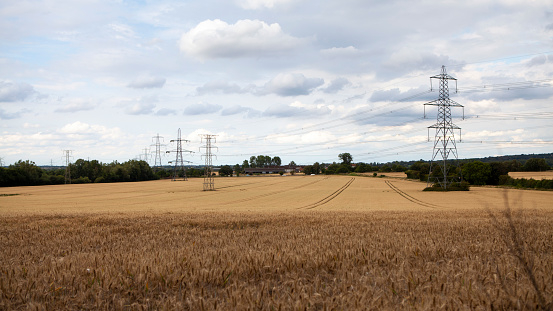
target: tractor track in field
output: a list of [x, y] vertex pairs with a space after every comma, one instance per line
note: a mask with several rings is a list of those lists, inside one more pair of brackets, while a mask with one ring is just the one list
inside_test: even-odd
[[243, 199], [227, 202], [226, 202], [222, 205], [227, 205], [232, 204], [241, 203], [253, 200], [270, 196], [280, 194], [285, 192], [302, 188], [315, 184], [324, 180], [328, 179], [330, 177], [326, 177], [322, 179], [321, 179], [311, 182], [292, 188], [286, 189], [287, 190], [276, 191], [251, 197]]
[[300, 209], [312, 209], [323, 205], [329, 202], [335, 198], [339, 195], [345, 190], [354, 182], [355, 178], [356, 177], [352, 177], [348, 182], [338, 189], [329, 195], [322, 199], [316, 202], [299, 208]]
[[389, 181], [385, 181], [386, 184], [393, 190], [398, 194], [405, 198], [406, 199], [418, 205], [430, 208], [441, 208], [443, 207], [437, 205], [425, 202], [415, 198], [408, 194], [403, 191], [394, 185]]

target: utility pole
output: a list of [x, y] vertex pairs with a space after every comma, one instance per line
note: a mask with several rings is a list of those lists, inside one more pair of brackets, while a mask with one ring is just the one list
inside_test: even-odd
[[161, 140], [163, 140], [163, 137], [158, 134], [151, 139], [155, 139], [155, 143], [150, 146], [155, 146], [156, 150], [155, 149], [155, 154], [154, 167], [162, 167], [161, 156], [161, 149], [162, 143], [161, 145]]
[[205, 149], [205, 169], [204, 176], [203, 191], [215, 191], [214, 183], [212, 163], [212, 149], [218, 147], [212, 146], [212, 142], [216, 142], [216, 135], [206, 134], [201, 135], [202, 144], [205, 140], [205, 145], [199, 148], [201, 149]]
[[65, 159], [66, 166], [65, 173], [65, 184], [71, 184], [70, 161], [70, 158], [72, 158], [72, 154], [71, 156], [73, 150], [63, 150]]
[[174, 181], [178, 179], [178, 173], [179, 165], [183, 172], [183, 180], [186, 181], [187, 179], [186, 173], [186, 169], [184, 166], [184, 162], [191, 163], [190, 161], [185, 161], [182, 154], [183, 152], [194, 153], [191, 151], [182, 149], [182, 142], [189, 142], [189, 140], [181, 139], [181, 130], [179, 127], [178, 131], [178, 135], [176, 139], [170, 141], [171, 143], [176, 142], [176, 150], [168, 151], [165, 152], [168, 153], [175, 152], [176, 154], [176, 159], [174, 162], [175, 166], [174, 167], [173, 176], [172, 180]]
[[[439, 95], [438, 99], [424, 104], [426, 109], [426, 105], [438, 106], [437, 121], [435, 124], [428, 127], [428, 140], [430, 141], [429, 131], [432, 128], [436, 129], [434, 141], [433, 153], [430, 168], [427, 186], [438, 184], [446, 191], [453, 182], [461, 180], [461, 175], [452, 179], [448, 176], [451, 168], [447, 162], [452, 154], [458, 167], [458, 156], [454, 134], [454, 130], [458, 130], [461, 136], [461, 128], [456, 125], [452, 122], [451, 107], [463, 107], [463, 120], [464, 118], [464, 107], [449, 98], [449, 92], [448, 81], [452, 80], [456, 82], [455, 91], [457, 93], [457, 79], [447, 74], [444, 66], [442, 65], [441, 74], [430, 77], [431, 89], [432, 91], [432, 79], [439, 79]], [[437, 177], [432, 177], [434, 171], [440, 172]], [[426, 119], [426, 110], [424, 112]]]

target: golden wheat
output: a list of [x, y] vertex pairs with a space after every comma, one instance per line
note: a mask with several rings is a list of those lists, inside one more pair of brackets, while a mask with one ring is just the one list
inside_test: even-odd
[[[478, 188], [468, 193], [424, 193], [420, 183], [379, 178], [306, 176], [302, 177], [233, 178], [216, 180], [219, 191], [203, 192], [196, 189], [202, 182], [152, 182], [125, 184], [14, 188], [0, 189], [0, 193], [21, 195], [0, 197], [0, 309], [103, 309], [107, 310], [140, 309], [260, 309], [265, 310], [288, 309], [328, 310], [333, 309], [525, 309], [551, 307], [553, 292], [553, 211], [550, 207], [551, 192], [508, 190]], [[539, 285], [538, 292], [505, 241], [509, 222], [501, 214], [504, 192], [521, 210], [521, 215], [513, 218], [534, 276]], [[546, 298], [545, 304], [538, 301], [539, 294]], [[493, 214], [497, 222], [490, 221]]]

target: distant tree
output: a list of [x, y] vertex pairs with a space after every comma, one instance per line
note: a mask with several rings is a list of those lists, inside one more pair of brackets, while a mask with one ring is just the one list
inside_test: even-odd
[[326, 168], [325, 173], [327, 175], [331, 175], [335, 174], [339, 167], [339, 165], [338, 164], [334, 162], [335, 163], [331, 164]]
[[385, 164], [381, 167], [380, 167], [379, 171], [382, 172], [392, 172], [392, 168], [390, 168], [390, 166], [386, 164]]
[[272, 158], [272, 163], [277, 166], [281, 166], [281, 164], [282, 162], [280, 157], [276, 156]]
[[305, 175], [309, 175], [314, 174], [313, 171], [313, 167], [312, 165], [308, 165], [303, 167], [303, 171]]
[[256, 162], [256, 158], [255, 156], [251, 156], [249, 161], [250, 163], [249, 167], [253, 168], [258, 167]]
[[532, 158], [527, 160], [524, 164], [523, 169], [525, 171], [545, 171], [551, 169], [545, 160], [546, 159], [538, 158]]
[[289, 166], [296, 166], [296, 163], [293, 161], [292, 160], [289, 164]]
[[312, 167], [313, 167], [313, 172], [311, 173], [316, 174], [320, 174], [321, 172], [320, 164], [317, 162], [315, 162]]
[[345, 174], [350, 172], [351, 170], [352, 169], [350, 164], [348, 164], [344, 163], [340, 164], [335, 172], [336, 173], [341, 174]]
[[517, 172], [522, 170], [522, 165], [520, 161], [513, 159], [515, 160], [505, 161], [503, 162], [506, 167], [508, 172]]
[[250, 167], [249, 165], [248, 160], [244, 160], [242, 165], [242, 169], [248, 168]]
[[241, 165], [237, 164], [234, 167], [234, 171], [237, 177], [238, 175], [239, 177], [239, 174], [243, 172], [243, 171], [240, 166]]
[[471, 184], [476, 185], [485, 185], [490, 176], [492, 172], [492, 168], [490, 164], [479, 161], [475, 161], [464, 164], [462, 168], [462, 174], [464, 179]]
[[233, 170], [229, 165], [225, 165], [220, 168], [219, 173], [220, 176], [232, 176], [233, 172]]
[[342, 153], [338, 155], [339, 158], [342, 162], [342, 164], [351, 165], [353, 158], [350, 153]]

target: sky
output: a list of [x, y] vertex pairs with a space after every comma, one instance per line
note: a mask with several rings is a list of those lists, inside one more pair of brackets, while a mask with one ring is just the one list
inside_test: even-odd
[[453, 123], [462, 129], [455, 131], [458, 158], [553, 152], [553, 2], [549, 0], [386, 1], [346, 0], [335, 1], [287, 0], [118, 1], [86, 0], [0, 0], [0, 157], [4, 166], [20, 160], [32, 160], [38, 165], [65, 165], [64, 150], [71, 150], [72, 161], [81, 158], [105, 162], [143, 159], [154, 165], [156, 136], [160, 136], [162, 164], [175, 160], [176, 140], [181, 129], [185, 159], [198, 166], [205, 162], [202, 134], [215, 135], [213, 165], [241, 163], [253, 155], [279, 156], [283, 163], [339, 162], [339, 153], [350, 152], [354, 162], [432, 160], [435, 130], [427, 128], [437, 122], [437, 107], [425, 104], [438, 98], [439, 81], [430, 77], [440, 74], [443, 65], [448, 74], [457, 79], [448, 81], [450, 99], [462, 106], [451, 109]]

